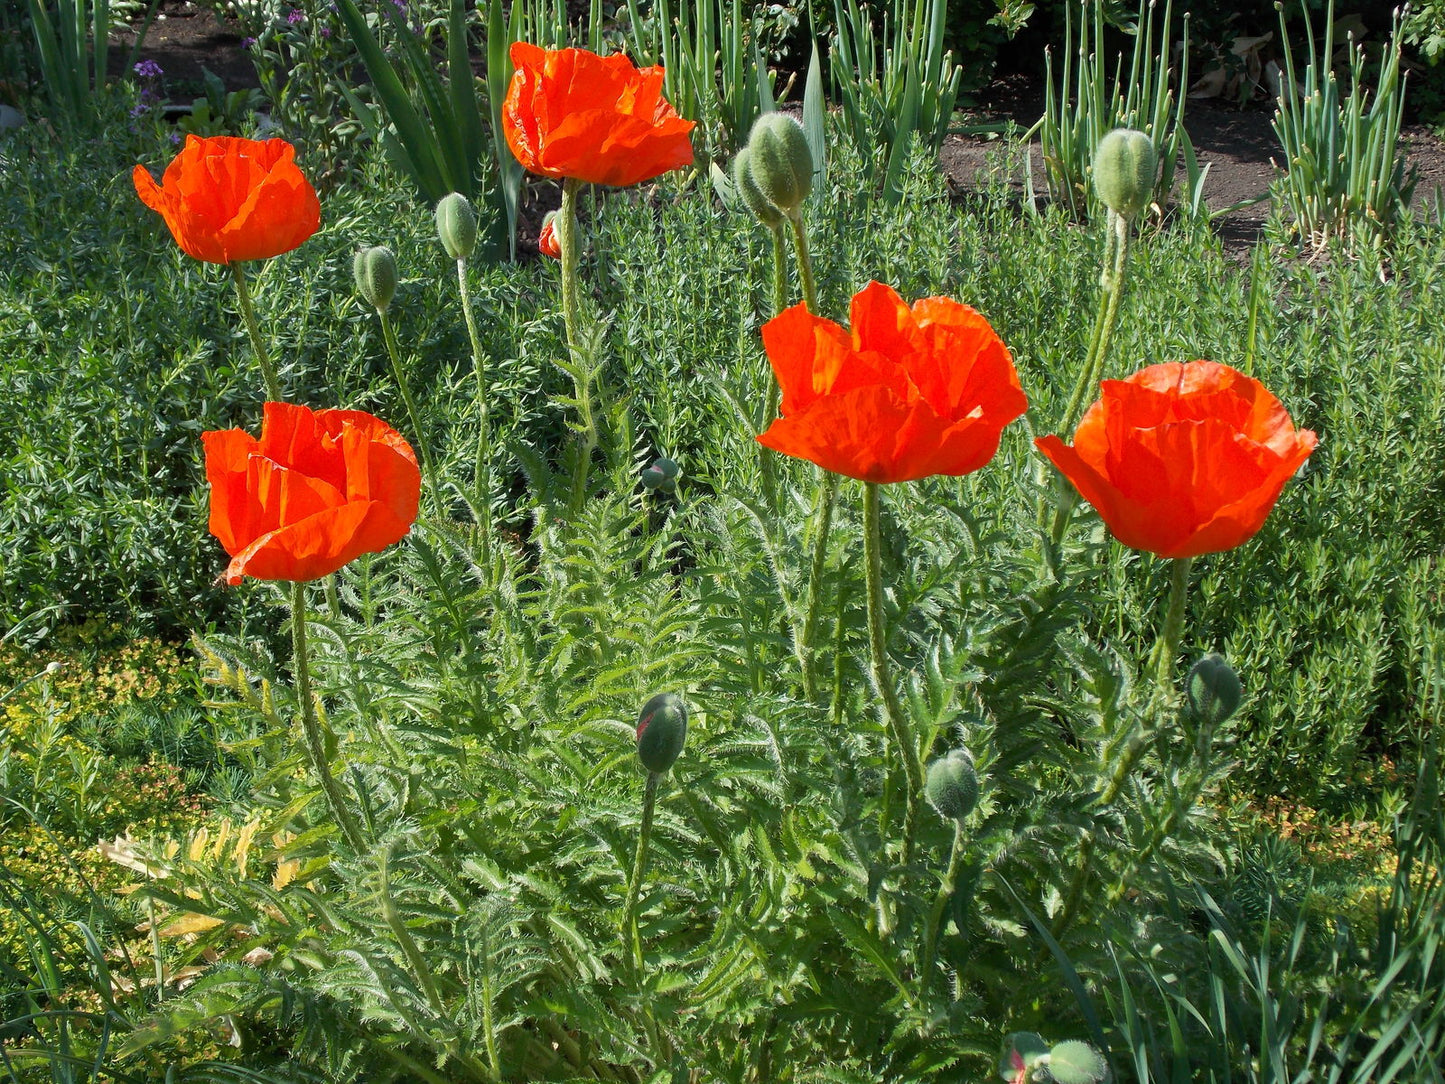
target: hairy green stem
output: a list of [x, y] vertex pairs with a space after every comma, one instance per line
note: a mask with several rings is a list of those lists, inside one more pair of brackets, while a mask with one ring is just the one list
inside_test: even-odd
[[[1092, 333], [1088, 353], [1058, 427], [1058, 433], [1066, 440], [1075, 427], [1086, 399], [1100, 380], [1124, 291], [1129, 243], [1129, 219], [1109, 209], [1108, 213], [1104, 264], [1100, 279], [1100, 303]], [[1056, 510], [1051, 529], [1051, 538], [1055, 546], [1061, 541], [1073, 506], [1073, 502], [1063, 502]]]
[[928, 987], [931, 980], [944, 911], [953, 894], [964, 838], [962, 821], [954, 820], [955, 829], [948, 866], [925, 928], [925, 944], [924, 961], [920, 973], [922, 1000], [926, 1000]]
[[480, 523], [483, 559], [484, 566], [490, 568], [490, 552], [492, 533], [489, 398], [486, 363], [472, 306], [466, 257], [457, 259], [457, 270], [460, 298], [469, 339], [477, 385], [477, 398], [479, 427], [474, 478], [475, 499], [480, 510]]
[[272, 401], [282, 401], [283, 397], [279, 378], [264, 344], [246, 283], [243, 269], [239, 262], [232, 262], [228, 264], [232, 274], [238, 299], [238, 305], [252, 345], [254, 355], [261, 368], [266, 386], [267, 398]]
[[809, 312], [817, 314], [818, 310], [817, 293], [806, 228], [800, 211], [789, 217], [791, 227], [803, 298]]
[[433, 509], [438, 518], [442, 516], [444, 506], [441, 497], [437, 474], [432, 465], [427, 443], [424, 438], [420, 415], [401, 364], [399, 347], [391, 320], [385, 310], [378, 309], [384, 340], [396, 382], [408, 413], [413, 433], [413, 441], [421, 457], [433, 503]]
[[390, 850], [384, 847], [381, 851], [378, 870], [380, 879], [380, 895], [384, 918], [422, 988], [428, 1004], [439, 1021], [445, 1018], [445, 1006], [440, 996], [431, 970], [397, 909], [391, 889], [389, 870]]
[[804, 622], [798, 645], [799, 661], [807, 694], [810, 700], [817, 700], [818, 688], [814, 642], [816, 637], [822, 605], [821, 584], [825, 573], [832, 520], [841, 476], [823, 469], [812, 522], [814, 532]]
[[657, 791], [661, 774], [650, 770], [647, 775], [644, 797], [643, 812], [629, 884], [624, 905], [622, 930], [625, 946], [631, 957], [635, 977], [640, 984], [644, 961], [636, 917], [636, 910], [646, 866], [647, 852], [653, 823]]
[[597, 422], [592, 403], [592, 383], [595, 359], [584, 355], [580, 334], [580, 303], [578, 281], [577, 201], [583, 181], [568, 177], [563, 183], [561, 207], [554, 224], [560, 252], [563, 311], [569, 362], [573, 370], [576, 395], [582, 426], [578, 456], [574, 471], [570, 507], [574, 513], [579, 511], [585, 496], [592, 455], [599, 442]]
[[[783, 229], [780, 223], [771, 229], [773, 245], [773, 315], [781, 313], [787, 304], [787, 266], [786, 241]], [[776, 481], [777, 452], [760, 444], [762, 478], [765, 494], [771, 507], [777, 508]], [[774, 374], [769, 382], [760, 432], [767, 430], [778, 416], [781, 393], [780, 386]]]
[[911, 861], [916, 827], [918, 803], [923, 784], [923, 772], [919, 747], [910, 722], [902, 707], [891, 675], [887, 652], [887, 641], [882, 574], [879, 483], [865, 482], [864, 534], [867, 581], [868, 622], [872, 675], [883, 705], [885, 718], [902, 761], [906, 780], [904, 840], [903, 853], [905, 866]]
[[[1142, 717], [1131, 718], [1123, 733], [1109, 742], [1101, 753], [1105, 762], [1112, 757], [1115, 764], [1107, 782], [1094, 804], [1096, 808], [1109, 808], [1117, 799], [1154, 732], [1152, 721], [1156, 711], [1168, 705], [1172, 698], [1172, 681], [1174, 662], [1182, 636], [1192, 558], [1180, 558], [1172, 560], [1170, 586], [1164, 623], [1148, 664], [1154, 675], [1154, 685]], [[1073, 919], [1083, 899], [1095, 845], [1095, 836], [1090, 832], [1081, 843], [1077, 869], [1053, 928], [1055, 936], [1059, 935]]]
[[332, 814], [348, 843], [356, 852], [363, 850], [365, 841], [359, 826], [336, 781], [331, 772], [319, 723], [316, 717], [309, 672], [309, 658], [306, 629], [305, 584], [299, 581], [292, 584], [293, 666], [304, 742]]

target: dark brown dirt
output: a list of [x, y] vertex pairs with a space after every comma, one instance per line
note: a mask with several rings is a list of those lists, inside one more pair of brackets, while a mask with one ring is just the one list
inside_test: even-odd
[[[199, 95], [204, 70], [209, 70], [218, 76], [230, 91], [259, 85], [249, 54], [243, 44], [243, 32], [235, 23], [219, 21], [213, 12], [180, 0], [163, 0], [156, 20], [149, 27], [137, 60], [153, 59], [164, 70], [163, 87], [171, 99], [184, 101]], [[133, 33], [113, 37], [109, 60], [111, 71], [120, 72], [130, 55], [135, 37]]]
[[[1188, 102], [1185, 122], [1201, 163], [1209, 165], [1204, 197], [1208, 207], [1219, 210], [1264, 196], [1277, 173], [1273, 161], [1280, 153], [1271, 125], [1272, 108], [1256, 103], [1241, 109], [1218, 99], [1195, 99]], [[216, 73], [230, 90], [258, 85], [239, 27], [218, 21], [212, 12], [180, 0], [164, 0], [160, 10], [164, 17], [153, 24], [139, 56], [154, 60], [164, 68], [167, 91], [180, 100], [197, 91], [204, 67]], [[1044, 109], [1039, 85], [1015, 76], [1000, 80], [975, 97], [980, 104], [971, 122], [1014, 121], [1022, 131], [1032, 126]], [[1410, 164], [1419, 171], [1415, 200], [1417, 210], [1429, 204], [1438, 188], [1445, 188], [1445, 141], [1418, 124], [1405, 130]], [[956, 191], [978, 188], [987, 157], [1000, 144], [986, 139], [951, 134], [942, 149], [940, 164]], [[1271, 208], [1267, 200], [1220, 214], [1214, 223], [1230, 251], [1240, 257], [1258, 238]], [[1036, 193], [1045, 192], [1038, 142], [1030, 148]], [[133, 39], [117, 41], [112, 50], [113, 70], [121, 70]], [[1022, 176], [1010, 180], [1022, 197]], [[170, 87], [189, 88], [176, 95]]]

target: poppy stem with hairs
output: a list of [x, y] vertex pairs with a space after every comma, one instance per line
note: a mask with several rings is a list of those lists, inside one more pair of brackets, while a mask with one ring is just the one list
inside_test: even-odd
[[599, 439], [591, 392], [594, 358], [585, 357], [580, 337], [580, 314], [578, 284], [577, 200], [584, 181], [568, 176], [563, 181], [561, 208], [554, 223], [560, 254], [563, 313], [569, 360], [573, 372], [579, 412], [582, 419], [581, 445], [574, 473], [571, 505], [572, 511], [578, 511], [586, 491], [586, 482], [591, 464], [591, 458]]
[[472, 307], [466, 256], [456, 260], [461, 305], [468, 334], [477, 383], [479, 430], [474, 473], [474, 487], [479, 511], [482, 540], [483, 564], [490, 569], [490, 552], [492, 529], [489, 412], [489, 386], [487, 378], [486, 363]]
[[[773, 257], [773, 315], [778, 316], [787, 306], [788, 285], [786, 241], [782, 224], [771, 226]], [[777, 508], [776, 486], [776, 452], [760, 444], [762, 483], [770, 506]], [[770, 378], [760, 432], [766, 431], [778, 417], [781, 395], [781, 386], [769, 366], [768, 373]]]
[[434, 513], [440, 517], [444, 511], [436, 472], [432, 465], [427, 443], [424, 438], [418, 411], [400, 362], [399, 347], [393, 326], [386, 311], [378, 309], [384, 340], [397, 385], [407, 410], [413, 431], [415, 445], [421, 457], [433, 503]]
[[872, 677], [883, 706], [885, 719], [902, 760], [907, 785], [903, 847], [903, 861], [906, 866], [912, 859], [919, 796], [923, 786], [923, 770], [916, 736], [898, 698], [887, 656], [887, 635], [882, 576], [879, 482], [865, 482], [864, 511], [864, 535], [867, 587], [867, 607]]
[[350, 846], [359, 853], [364, 847], [363, 835], [331, 771], [315, 709], [309, 674], [309, 658], [306, 630], [305, 583], [297, 580], [292, 586], [293, 666], [305, 745], [333, 816]]
[[[1129, 218], [1110, 209], [1107, 213], [1104, 257], [1100, 280], [1101, 294], [1088, 352], [1056, 432], [1069, 433], [1077, 423], [1085, 401], [1101, 379], [1104, 361], [1117, 319], [1124, 288], [1129, 244]], [[1055, 545], [1060, 542], [1075, 503], [1069, 494], [1060, 497], [1052, 524], [1051, 538]]]
[[639, 933], [637, 928], [636, 913], [642, 880], [645, 872], [647, 854], [654, 817], [657, 790], [662, 773], [649, 770], [646, 781], [642, 817], [633, 864], [623, 911], [622, 933], [625, 951], [630, 954], [635, 978], [640, 984], [644, 962]]
[[925, 1001], [936, 955], [938, 941], [942, 931], [943, 913], [953, 894], [964, 840], [962, 820], [954, 820], [955, 829], [948, 867], [944, 875], [925, 930], [924, 964], [919, 973], [922, 988], [920, 1001]]
[[252, 344], [254, 354], [261, 368], [266, 386], [267, 398], [272, 401], [283, 401], [283, 396], [279, 378], [264, 345], [240, 261], [227, 264], [231, 271], [238, 298], [238, 306]]
[[[1094, 805], [1106, 809], [1116, 800], [1154, 732], [1152, 720], [1156, 711], [1172, 701], [1172, 681], [1174, 662], [1182, 636], [1192, 558], [1178, 558], [1171, 561], [1170, 589], [1164, 623], [1148, 663], [1154, 674], [1155, 684], [1142, 716], [1131, 718], [1121, 734], [1105, 744], [1101, 752], [1102, 763], [1115, 762], [1107, 783]], [[1076, 915], [1084, 893], [1093, 855], [1095, 837], [1088, 833], [1082, 842], [1074, 878], [1052, 928], [1055, 937], [1060, 936]], [[1151, 845], [1156, 848], [1162, 840], [1157, 840]], [[1111, 894], [1111, 900], [1116, 903], [1118, 896]]]

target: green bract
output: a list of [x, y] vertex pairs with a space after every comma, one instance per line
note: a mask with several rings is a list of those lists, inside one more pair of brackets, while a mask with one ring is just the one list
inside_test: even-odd
[[394, 255], [387, 246], [373, 246], [357, 252], [353, 262], [353, 272], [357, 290], [365, 300], [380, 312], [385, 312], [393, 299], [397, 284], [397, 269]]
[[765, 113], [754, 123], [746, 150], [746, 167], [761, 195], [785, 215], [793, 216], [811, 191], [813, 168], [812, 157], [801, 125], [790, 117], [776, 113]]
[[453, 192], [439, 201], [436, 208], [436, 223], [438, 235], [448, 256], [454, 260], [469, 258], [475, 249], [478, 232], [478, 225], [475, 212], [469, 200], [462, 194]]
[[1152, 196], [1157, 165], [1157, 154], [1149, 136], [1139, 130], [1120, 128], [1106, 134], [1095, 149], [1093, 161], [1093, 177], [1096, 192], [1105, 205], [1120, 215], [1131, 217], [1147, 206]]
[[652, 697], [642, 708], [636, 728], [636, 741], [639, 760], [651, 772], [661, 773], [669, 770], [682, 751], [686, 740], [688, 710], [683, 700], [675, 694], [665, 693]]
[[964, 820], [976, 806], [979, 791], [979, 783], [972, 756], [966, 750], [956, 749], [930, 763], [926, 773], [925, 792], [930, 803], [945, 819]]

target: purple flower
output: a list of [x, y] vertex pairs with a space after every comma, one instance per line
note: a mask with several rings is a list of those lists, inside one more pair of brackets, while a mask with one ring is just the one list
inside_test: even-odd
[[143, 79], [159, 79], [163, 74], [163, 68], [153, 59], [145, 59], [135, 64], [133, 70], [136, 75]]
[[404, 13], [407, 9], [407, 0], [391, 0], [392, 4], [399, 11]]
[[180, 132], [174, 131], [170, 133], [169, 138], [170, 142], [174, 145], [178, 145], [183, 141]]
[[306, 17], [305, 12], [298, 8], [294, 8], [287, 14], [287, 20], [288, 24], [295, 25], [305, 21]]
[[332, 29], [328, 26], [321, 26], [319, 29], [320, 36], [324, 38], [328, 38], [332, 36]]
[[257, 39], [249, 36], [243, 38], [241, 42], [242, 47], [248, 49], [256, 43]]

